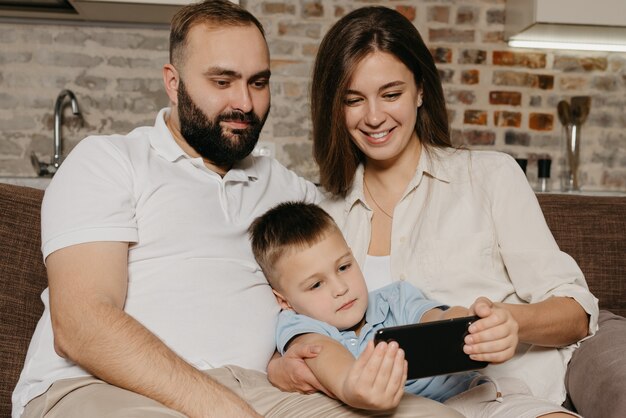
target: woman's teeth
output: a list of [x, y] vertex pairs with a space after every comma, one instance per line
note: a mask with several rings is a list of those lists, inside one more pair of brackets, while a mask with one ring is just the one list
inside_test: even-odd
[[387, 135], [390, 132], [388, 131], [383, 131], [385, 132], [375, 133], [370, 133], [369, 136], [375, 139], [380, 139]]

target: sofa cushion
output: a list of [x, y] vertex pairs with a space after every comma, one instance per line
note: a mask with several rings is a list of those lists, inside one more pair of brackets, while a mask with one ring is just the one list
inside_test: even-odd
[[0, 402], [0, 417], [9, 417], [11, 412], [11, 395], [20, 373], [25, 358], [25, 354], [36, 324], [43, 312], [43, 305], [40, 299], [40, 294], [47, 285], [47, 279], [40, 249], [40, 209], [43, 190], [0, 184], [0, 319]]
[[538, 198], [547, 222], [561, 250], [569, 254], [576, 260], [584, 274], [591, 291], [600, 301], [600, 307], [622, 316], [626, 316], [626, 197], [588, 196], [560, 194], [539, 194]]

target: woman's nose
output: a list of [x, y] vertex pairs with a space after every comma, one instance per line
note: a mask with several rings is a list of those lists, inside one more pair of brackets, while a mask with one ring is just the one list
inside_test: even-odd
[[365, 123], [370, 126], [375, 127], [381, 125], [385, 120], [385, 116], [378, 104], [374, 102], [370, 102], [367, 107], [365, 118]]

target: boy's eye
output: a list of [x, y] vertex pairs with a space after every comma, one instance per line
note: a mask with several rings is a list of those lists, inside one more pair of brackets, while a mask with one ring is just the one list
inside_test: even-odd
[[338, 270], [340, 271], [338, 272], [343, 272], [347, 270], [351, 267], [351, 263], [348, 263], [341, 265]]
[[321, 286], [321, 282], [317, 281], [319, 282], [316, 282], [312, 285], [311, 285], [309, 289], [312, 290], [319, 288]]

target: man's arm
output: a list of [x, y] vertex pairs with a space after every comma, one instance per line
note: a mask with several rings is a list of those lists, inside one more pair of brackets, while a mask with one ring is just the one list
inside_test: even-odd
[[113, 385], [130, 390], [156, 400], [191, 417], [258, 416], [247, 404], [233, 393], [181, 359], [145, 327], [123, 311], [127, 292], [128, 274], [128, 243], [114, 242], [96, 242], [71, 246], [57, 251], [47, 257], [51, 312], [55, 349], [60, 356], [70, 359], [97, 377]]
[[407, 366], [403, 352], [396, 343], [379, 343], [375, 348], [373, 341], [369, 342], [367, 348], [357, 359], [344, 347], [339, 342], [320, 334], [310, 333], [301, 335], [295, 338], [293, 343], [316, 345], [322, 347], [317, 356], [303, 359], [307, 365], [324, 388], [326, 392], [347, 404], [356, 408], [375, 410], [386, 410], [396, 407], [402, 398], [407, 375]]

